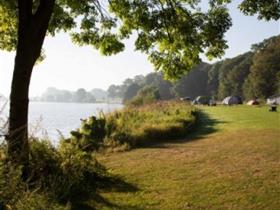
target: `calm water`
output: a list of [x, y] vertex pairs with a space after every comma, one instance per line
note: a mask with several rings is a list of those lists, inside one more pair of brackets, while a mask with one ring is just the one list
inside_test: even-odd
[[55, 145], [58, 140], [60, 136], [59, 131], [65, 137], [69, 136], [70, 131], [79, 127], [81, 120], [93, 115], [97, 115], [101, 110], [105, 113], [119, 109], [124, 105], [118, 104], [92, 104], [70, 103], [59, 103], [37, 102], [30, 102], [29, 115], [29, 127], [30, 133], [32, 133], [36, 136], [43, 136], [48, 135]]

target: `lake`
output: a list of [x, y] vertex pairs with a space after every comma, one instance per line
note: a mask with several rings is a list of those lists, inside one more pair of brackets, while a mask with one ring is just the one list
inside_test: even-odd
[[[30, 102], [29, 113], [29, 132], [37, 136], [43, 137], [47, 134], [55, 145], [58, 141], [61, 133], [64, 137], [68, 137], [71, 130], [78, 128], [81, 122], [81, 119], [85, 119], [93, 115], [97, 116], [99, 112], [102, 111], [106, 113], [122, 108], [124, 106], [121, 104], [106, 104], [100, 103], [94, 104], [86, 103], [88, 104], [78, 103], [61, 103], [39, 102]], [[6, 107], [5, 113], [8, 113]]]

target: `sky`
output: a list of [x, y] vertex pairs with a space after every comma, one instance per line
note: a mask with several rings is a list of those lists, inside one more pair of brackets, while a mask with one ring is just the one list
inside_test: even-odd
[[[30, 91], [30, 96], [39, 96], [49, 87], [55, 87], [59, 89], [63, 89], [75, 91], [79, 88], [84, 88], [89, 91], [95, 88], [101, 88], [105, 90], [112, 84], [121, 84], [127, 78], [131, 78], [140, 74], [145, 75], [153, 71], [153, 66], [150, 64], [145, 55], [134, 51], [133, 38], [125, 42], [126, 46], [125, 51], [116, 55], [109, 57], [101, 56], [99, 52], [90, 46], [80, 47], [72, 44], [68, 34], [60, 33], [54, 38], [47, 37], [44, 43], [44, 47], [46, 58], [43, 62], [35, 66], [31, 80]], [[230, 30], [226, 33], [225, 38], [228, 42], [229, 47], [226, 51], [225, 56], [221, 59], [230, 58], [250, 50], [252, 44], [261, 42], [263, 39], [280, 34], [280, 21], [274, 21], [266, 22], [258, 19], [254, 16], [252, 17], [243, 15], [237, 8], [237, 4], [239, 0], [229, 6], [230, 13], [232, 18], [233, 25]], [[14, 59], [15, 53], [8, 53], [0, 50], [0, 94], [9, 95], [12, 76]], [[204, 61], [209, 62], [204, 57]], [[201, 2], [207, 2], [204, 0]]]

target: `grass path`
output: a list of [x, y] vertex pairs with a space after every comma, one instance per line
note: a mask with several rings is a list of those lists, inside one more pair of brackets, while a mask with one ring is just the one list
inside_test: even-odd
[[159, 209], [163, 210], [190, 209], [237, 209], [280, 210], [280, 113], [269, 113], [267, 107], [255, 107], [240, 106], [236, 107], [201, 107], [201, 121], [199, 127], [188, 138], [175, 142], [156, 145], [151, 148], [136, 149], [129, 152], [110, 154], [98, 157], [99, 161], [105, 165], [112, 173], [117, 175], [127, 183], [125, 186], [119, 186], [113, 190], [100, 192], [100, 199], [87, 204], [94, 206], [98, 209]]

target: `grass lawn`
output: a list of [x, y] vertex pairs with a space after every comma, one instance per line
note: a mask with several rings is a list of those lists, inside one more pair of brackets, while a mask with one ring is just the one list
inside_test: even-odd
[[121, 184], [112, 190], [99, 192], [99, 197], [94, 201], [89, 202], [88, 206], [93, 206], [97, 209], [159, 209], [163, 210], [190, 209], [239, 209], [276, 210], [280, 209], [280, 111], [274, 113], [268, 112], [268, 107], [234, 106], [230, 107], [218, 106], [216, 107], [201, 107], [200, 122], [195, 131], [185, 139], [157, 145], [149, 148], [136, 149], [129, 152], [116, 153], [99, 156], [98, 160], [108, 168], [112, 174], [118, 175], [127, 184]]

